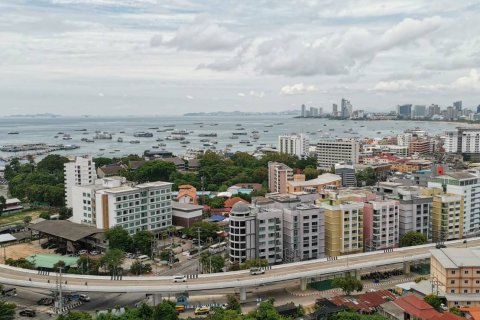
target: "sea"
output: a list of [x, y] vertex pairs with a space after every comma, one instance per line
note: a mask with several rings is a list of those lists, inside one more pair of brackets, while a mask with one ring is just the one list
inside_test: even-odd
[[[304, 133], [310, 135], [311, 144], [323, 137], [337, 138], [341, 137], [380, 138], [397, 134], [409, 129], [419, 128], [431, 135], [441, 134], [456, 127], [458, 123], [422, 121], [394, 121], [331, 120], [324, 118], [299, 118], [283, 115], [266, 115], [244, 116], [232, 115], [230, 116], [182, 116], [160, 117], [8, 117], [0, 118], [0, 146], [36, 143], [78, 145], [79, 149], [54, 151], [54, 153], [65, 155], [91, 155], [95, 157], [119, 157], [131, 154], [143, 154], [145, 150], [165, 150], [179, 156], [183, 155], [187, 149], [208, 149], [212, 146], [205, 146], [201, 139], [209, 139], [217, 150], [244, 151], [253, 151], [258, 147], [276, 146], [279, 134]], [[178, 141], [165, 140], [170, 132], [158, 132], [166, 129], [186, 130], [190, 133], [184, 137], [190, 144], [183, 145]], [[82, 138], [92, 139], [96, 131], [105, 131], [113, 134], [112, 140], [96, 140], [92, 143], [81, 141]], [[13, 153], [0, 151], [0, 158], [5, 159], [14, 156], [24, 156], [31, 151]], [[134, 132], [152, 132], [153, 137], [149, 138], [134, 137]], [[230, 139], [233, 132], [247, 132], [247, 135], [240, 135], [238, 139]], [[216, 133], [218, 137], [199, 137], [199, 134]], [[259, 139], [255, 141], [252, 137], [252, 131], [258, 131]], [[61, 139], [65, 134], [70, 135], [71, 140]], [[130, 140], [139, 140], [139, 144], [131, 144]], [[120, 136], [124, 142], [116, 142]], [[246, 139], [251, 143], [239, 143]], [[41, 159], [42, 155], [38, 155], [36, 160]], [[166, 146], [157, 146], [163, 142]], [[12, 132], [18, 132], [18, 134], [8, 134]], [[158, 143], [157, 139], [165, 139]]]

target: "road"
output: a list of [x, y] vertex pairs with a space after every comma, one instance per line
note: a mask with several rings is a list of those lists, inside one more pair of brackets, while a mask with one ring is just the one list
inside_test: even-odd
[[[138, 293], [168, 293], [200, 291], [215, 289], [221, 289], [248, 288], [288, 281], [368, 268], [419, 260], [429, 258], [431, 249], [437, 250], [434, 244], [395, 249], [391, 252], [372, 252], [339, 257], [335, 260], [328, 261], [324, 259], [305, 261], [296, 263], [274, 266], [263, 275], [252, 276], [246, 270], [231, 272], [199, 275], [198, 278], [190, 279], [185, 283], [173, 283], [170, 276], [157, 276], [125, 277], [121, 280], [112, 280], [108, 277], [73, 275], [69, 274], [63, 275], [62, 286], [65, 291], [123, 293], [121, 292]], [[34, 288], [55, 289], [55, 272], [48, 275], [40, 275], [35, 271], [15, 268], [10, 266], [0, 265], [0, 283]], [[465, 245], [461, 239], [444, 243], [449, 247], [464, 247]], [[467, 246], [474, 247], [480, 246], [480, 238], [470, 238]]]

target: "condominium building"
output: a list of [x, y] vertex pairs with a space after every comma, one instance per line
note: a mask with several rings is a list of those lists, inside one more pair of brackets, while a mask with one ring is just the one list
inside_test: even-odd
[[342, 185], [342, 187], [356, 187], [357, 183], [354, 166], [350, 163], [346, 163], [345, 162], [341, 163], [335, 164], [335, 174], [341, 177]]
[[370, 201], [364, 204], [363, 223], [363, 228], [364, 246], [366, 251], [371, 251], [397, 247], [399, 246], [399, 201], [395, 200], [377, 200], [373, 201]]
[[80, 156], [75, 158], [75, 160], [64, 164], [64, 171], [65, 193], [65, 206], [72, 209], [72, 190], [73, 186], [92, 185], [95, 181], [96, 177], [95, 164], [91, 156]]
[[269, 188], [270, 192], [287, 193], [287, 182], [293, 179], [293, 170], [289, 167], [282, 163], [274, 162], [268, 162], [268, 180]]
[[397, 189], [397, 196], [399, 200], [399, 235], [401, 236], [411, 231], [417, 232], [425, 235], [430, 242], [432, 237], [431, 230], [431, 212], [433, 199], [432, 196], [427, 196], [421, 195], [419, 187], [401, 187]]
[[280, 153], [284, 153], [297, 156], [299, 159], [303, 159], [307, 157], [309, 153], [309, 137], [304, 134], [293, 134], [291, 135], [280, 135], [278, 138], [278, 150]]
[[476, 154], [480, 153], [480, 129], [476, 128], [460, 128], [460, 127], [455, 130], [446, 131], [444, 145], [444, 149], [446, 153], [459, 153]]
[[281, 263], [283, 259], [283, 224], [282, 211], [274, 208], [251, 208], [246, 204], [242, 202], [237, 202], [232, 208], [230, 214], [229, 251], [230, 261], [241, 263], [247, 260], [256, 258], [265, 259], [271, 264]]
[[325, 222], [325, 254], [330, 257], [354, 253], [363, 252], [363, 216], [364, 202], [349, 202], [339, 203], [334, 200], [329, 200], [322, 203], [321, 206], [324, 210]]
[[354, 164], [358, 163], [360, 151], [360, 145], [358, 140], [352, 139], [323, 139], [318, 142], [316, 147], [317, 161], [317, 167], [320, 169], [330, 169], [334, 165], [341, 162], [350, 162]]
[[287, 182], [287, 193], [304, 192], [308, 192], [317, 193], [323, 189], [328, 186], [337, 188], [341, 187], [342, 179], [339, 175], [329, 173], [325, 173], [317, 177], [317, 178], [309, 180], [305, 180], [305, 175], [301, 174], [295, 175], [293, 180]]
[[448, 240], [459, 239], [463, 238], [463, 221], [464, 209], [462, 196], [453, 194], [439, 194], [433, 196], [432, 211], [432, 238], [433, 242], [439, 242]]
[[480, 250], [477, 248], [446, 248], [442, 249], [431, 249], [430, 271], [432, 282], [437, 285], [440, 292], [444, 292], [448, 307], [450, 308], [463, 306], [480, 307]]
[[464, 211], [463, 216], [463, 235], [468, 236], [477, 235], [480, 231], [480, 181], [478, 173], [464, 172], [448, 172], [448, 173], [434, 177], [433, 181], [428, 183], [428, 187], [440, 188], [447, 193], [459, 195], [463, 197], [463, 207]]
[[94, 225], [98, 228], [107, 230], [115, 226], [120, 226], [132, 234], [142, 230], [147, 230], [155, 233], [172, 225], [171, 187], [173, 183], [159, 181], [140, 184], [135, 185], [120, 178], [105, 178], [97, 184], [89, 186], [74, 187], [74, 193], [73, 222], [87, 223]]

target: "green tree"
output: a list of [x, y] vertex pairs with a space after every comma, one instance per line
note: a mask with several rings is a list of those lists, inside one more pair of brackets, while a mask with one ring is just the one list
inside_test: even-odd
[[203, 266], [203, 270], [207, 271], [209, 273], [213, 273], [221, 271], [222, 269], [225, 265], [225, 260], [219, 255], [214, 255], [209, 252], [203, 252], [200, 258], [200, 262]]
[[334, 320], [385, 320], [389, 319], [385, 317], [378, 314], [374, 314], [370, 315], [366, 314], [362, 314], [352, 311], [343, 311], [329, 317], [329, 319]]
[[240, 303], [237, 298], [233, 295], [227, 295], [227, 302], [226, 309], [229, 310], [233, 310], [237, 312], [237, 313], [241, 313], [241, 307]]
[[49, 172], [49, 173], [60, 172], [63, 174], [64, 168], [64, 164], [68, 162], [69, 162], [68, 158], [55, 154], [50, 154], [52, 155], [48, 155], [40, 161], [37, 165], [37, 170]]
[[220, 229], [218, 225], [214, 223], [206, 221], [201, 221], [194, 223], [191, 227], [187, 228], [185, 228], [183, 232], [188, 235], [196, 239], [198, 238], [198, 235], [197, 228], [200, 228], [200, 237], [202, 241], [206, 241], [206, 239], [210, 238], [215, 239], [217, 236], [217, 232]]
[[106, 239], [109, 241], [109, 249], [119, 249], [128, 252], [132, 247], [133, 242], [132, 238], [128, 232], [120, 226], [118, 225], [106, 231], [105, 234]]
[[6, 199], [2, 196], [0, 196], [0, 215], [2, 214], [4, 209], [6, 209]]
[[356, 173], [356, 178], [358, 182], [365, 182], [366, 186], [371, 186], [375, 185], [378, 181], [378, 179], [375, 171], [373, 168], [369, 167]]
[[152, 271], [152, 269], [150, 265], [143, 264], [141, 261], [134, 261], [131, 266], [130, 269], [130, 271], [132, 274], [139, 275], [146, 273], [148, 273]]
[[212, 198], [206, 198], [206, 204], [210, 206], [212, 208], [223, 208], [224, 206], [225, 199], [222, 197], [214, 197]]
[[131, 178], [132, 180], [143, 183], [149, 181], [169, 181], [172, 174], [176, 172], [176, 167], [173, 163], [160, 160], [155, 160], [151, 161], [148, 161], [135, 171], [134, 172]]
[[15, 318], [15, 312], [16, 306], [14, 303], [10, 303], [6, 301], [0, 300], [0, 319], [3, 320], [14, 320]]
[[64, 261], [62, 260], [60, 260], [54, 264], [53, 267], [54, 270], [58, 270], [60, 268], [65, 268], [65, 264], [66, 265]]
[[30, 216], [25, 216], [23, 219], [24, 224], [27, 226], [29, 225], [32, 220], [32, 217]]
[[409, 231], [400, 237], [400, 245], [403, 247], [414, 246], [419, 245], [426, 244], [428, 241], [427, 237], [423, 234], [415, 231]]
[[15, 260], [11, 258], [7, 258], [5, 264], [16, 267], [20, 268], [29, 269], [35, 269], [35, 264], [24, 258], [22, 258]]
[[308, 157], [305, 159], [299, 159], [296, 163], [295, 167], [302, 170], [308, 167], [316, 168], [317, 164], [317, 158], [315, 157]]
[[232, 320], [242, 320], [246, 318], [240, 314], [235, 310], [226, 310], [219, 308], [213, 308], [211, 313], [205, 318], [208, 320], [227, 320], [225, 319]]
[[268, 301], [262, 301], [256, 309], [248, 313], [248, 314], [245, 318], [245, 320], [280, 320], [285, 319], [285, 318], [281, 316], [275, 308], [272, 301], [270, 300], [266, 300]]
[[115, 163], [114, 159], [106, 157], [99, 157], [97, 158], [93, 158], [94, 164], [95, 162], [95, 167], [98, 168], [106, 165], [110, 165]]
[[87, 255], [82, 255], [77, 259], [78, 272], [81, 274], [97, 275], [98, 274], [99, 266], [99, 260], [94, 258], [92, 258]]
[[163, 300], [161, 303], [156, 306], [155, 307], [153, 313], [153, 319], [156, 320], [177, 320], [178, 316], [177, 312], [175, 308], [175, 303], [171, 301], [167, 300]]
[[61, 220], [65, 220], [71, 217], [72, 217], [73, 213], [71, 208], [64, 207], [60, 207], [58, 211], [59, 215], [59, 219]]
[[48, 212], [44, 211], [45, 212], [41, 212], [39, 216], [41, 218], [46, 220], [50, 220], [51, 216], [52, 215]]
[[254, 258], [256, 259], [251, 259], [247, 260], [240, 266], [242, 270], [243, 269], [249, 269], [253, 267], [264, 267], [268, 266], [268, 260], [264, 259]]
[[305, 175], [306, 180], [309, 180], [317, 178], [319, 175], [323, 173], [323, 171], [321, 170], [317, 170], [316, 168], [308, 166], [303, 170], [303, 174]]
[[335, 278], [332, 283], [333, 286], [341, 288], [343, 292], [347, 295], [350, 295], [351, 292], [356, 291], [362, 291], [363, 289], [363, 285], [361, 281], [353, 277], [342, 277], [340, 278]]
[[437, 295], [431, 294], [424, 297], [424, 301], [431, 305], [433, 308], [438, 309], [439, 309], [442, 302], [441, 297], [440, 299]]
[[123, 262], [125, 258], [124, 252], [122, 250], [118, 249], [108, 249], [104, 256], [100, 258], [99, 263], [100, 266], [103, 267], [108, 270], [114, 274], [117, 274], [119, 269]]
[[132, 239], [133, 243], [133, 247], [135, 248], [143, 254], [148, 255], [150, 258], [152, 255], [152, 242], [154, 237], [152, 233], [148, 231], [144, 230], [142, 230], [133, 235]]
[[69, 313], [65, 315], [59, 315], [61, 316], [57, 317], [57, 320], [93, 320], [93, 317], [89, 314], [85, 312], [79, 311], [70, 311]]

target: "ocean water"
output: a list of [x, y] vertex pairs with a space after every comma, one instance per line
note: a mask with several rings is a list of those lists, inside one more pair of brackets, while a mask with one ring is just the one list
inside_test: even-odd
[[[24, 118], [0, 118], [0, 145], [35, 143], [60, 144], [74, 144], [80, 146], [79, 149], [54, 152], [65, 155], [82, 155], [89, 154], [95, 156], [118, 157], [130, 154], [142, 154], [146, 150], [159, 150], [164, 149], [180, 156], [189, 148], [199, 149], [204, 147], [200, 139], [208, 139], [219, 142], [214, 146], [220, 150], [224, 150], [228, 144], [232, 144], [231, 151], [253, 151], [256, 147], [264, 145], [276, 145], [279, 134], [298, 133], [310, 134], [312, 143], [324, 136], [337, 137], [382, 137], [400, 133], [407, 129], [412, 129], [418, 127], [426, 131], [431, 135], [442, 134], [447, 130], [455, 128], [459, 124], [443, 122], [401, 121], [362, 121], [294, 118], [290, 116], [264, 116], [220, 116], [216, 117], [194, 116], [160, 117], [92, 117]], [[174, 129], [194, 131], [185, 137], [191, 143], [184, 147], [177, 141], [162, 141], [167, 145], [156, 149], [151, 147], [159, 144], [155, 139], [168, 137], [169, 132], [156, 132], [152, 127], [164, 128], [175, 125]], [[109, 132], [113, 134], [113, 140], [97, 140], [93, 143], [83, 142], [82, 138], [92, 139], [96, 130]], [[140, 130], [153, 133], [153, 138], [139, 138], [132, 135]], [[244, 128], [248, 135], [239, 137], [239, 139], [229, 139], [233, 132], [238, 132], [240, 127]], [[0, 152], [0, 157], [21, 156], [26, 152], [16, 154], [9, 152]], [[217, 133], [218, 137], [199, 137], [199, 133], [213, 133]], [[252, 131], [259, 131], [260, 138], [256, 141], [251, 138]], [[254, 146], [241, 145], [239, 140], [249, 140]], [[62, 140], [62, 136], [59, 132], [70, 135], [72, 140]], [[140, 144], [130, 144], [129, 140], [139, 140]], [[117, 137], [123, 137], [124, 143], [117, 142]], [[88, 134], [74, 130], [86, 129]], [[8, 133], [13, 131], [20, 132], [14, 135]], [[354, 134], [348, 133], [351, 128]]]

